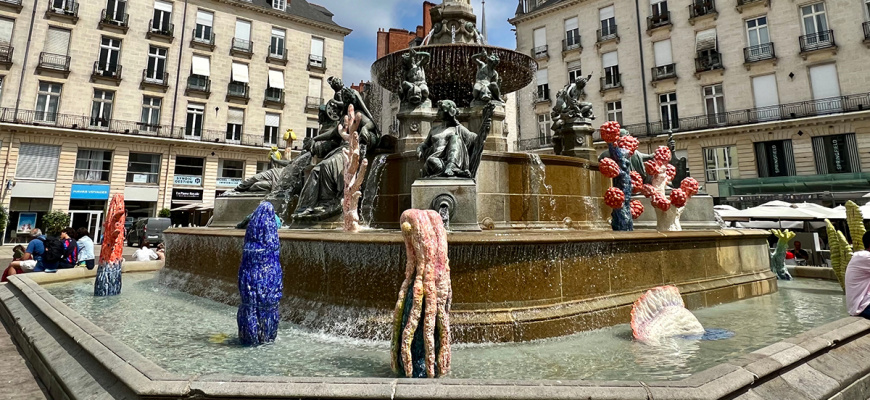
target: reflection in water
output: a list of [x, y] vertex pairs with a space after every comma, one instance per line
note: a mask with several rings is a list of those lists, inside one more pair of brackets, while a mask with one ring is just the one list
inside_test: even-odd
[[[828, 293], [840, 289], [836, 282], [798, 280], [779, 282], [780, 292], [771, 295], [694, 311], [700, 322], [710, 328], [704, 338], [717, 340], [669, 339], [656, 347], [633, 340], [628, 324], [556, 338], [523, 343], [457, 344], [453, 348], [452, 378], [540, 379], [655, 380], [679, 379], [818, 326], [846, 316], [843, 296]], [[391, 377], [388, 342], [354, 339], [311, 331], [283, 322], [275, 343], [253, 348], [238, 346], [234, 307], [168, 289], [157, 284], [154, 274], [125, 274], [125, 291], [121, 296], [97, 297], [92, 296], [93, 279], [45, 286], [51, 293], [115, 337], [164, 368], [180, 374], [226, 373], [321, 377]], [[731, 333], [733, 337], [721, 339]]]

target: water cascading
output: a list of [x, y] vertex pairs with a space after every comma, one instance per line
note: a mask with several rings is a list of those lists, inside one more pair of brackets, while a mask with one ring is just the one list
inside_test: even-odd
[[278, 223], [272, 204], [267, 202], [262, 202], [254, 213], [246, 230], [244, 247], [238, 275], [238, 285], [241, 301], [237, 315], [238, 330], [240, 343], [246, 346], [254, 346], [274, 341], [276, 337], [280, 318], [279, 305], [283, 290], [283, 274], [280, 263], [280, 242], [278, 236]]
[[112, 296], [120, 294], [122, 286], [122, 280], [121, 276], [125, 235], [124, 223], [126, 218], [126, 212], [123, 194], [115, 194], [111, 201], [106, 216], [106, 220], [103, 228], [104, 236], [100, 256], [100, 261], [97, 271], [94, 289], [94, 296]]
[[387, 154], [382, 154], [375, 157], [373, 161], [364, 185], [362, 199], [360, 205], [360, 211], [364, 227], [371, 227], [371, 223], [374, 218], [374, 210], [376, 206], [381, 182], [385, 170]]

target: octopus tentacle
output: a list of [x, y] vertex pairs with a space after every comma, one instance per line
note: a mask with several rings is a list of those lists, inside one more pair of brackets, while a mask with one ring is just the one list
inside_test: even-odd
[[[416, 269], [416, 250], [412, 242], [406, 241], [405, 245], [408, 256], [407, 257], [405, 277], [400, 289], [394, 315], [394, 321], [391, 351], [391, 367], [394, 372], [398, 374], [400, 366], [399, 351], [402, 328], [402, 319], [405, 312], [405, 302], [409, 286], [411, 285]], [[401, 223], [403, 234], [408, 235], [413, 234], [414, 228], [403, 215]]]

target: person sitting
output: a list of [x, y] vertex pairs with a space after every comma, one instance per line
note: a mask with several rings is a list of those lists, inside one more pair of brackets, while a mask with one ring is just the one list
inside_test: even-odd
[[88, 228], [81, 227], [75, 232], [77, 233], [78, 259], [79, 264], [83, 264], [88, 270], [94, 269], [95, 263], [94, 244], [87, 229]]
[[[852, 258], [847, 267], [845, 275], [845, 289], [847, 309], [849, 314], [853, 316], [859, 316], [870, 319], [870, 282], [870, 251], [865, 250], [852, 253]], [[863, 236], [862, 240], [865, 248], [870, 248], [870, 232], [866, 232]]]
[[790, 250], [794, 256], [797, 263], [797, 265], [807, 265], [810, 257], [808, 252], [802, 248], [802, 243], [799, 241], [794, 241], [794, 249]]
[[159, 262], [160, 261], [165, 260], [165, 247], [163, 243], [161, 243], [157, 245], [156, 255], [157, 254]]
[[141, 244], [141, 248], [135, 251], [132, 257], [134, 261], [152, 261], [158, 259], [158, 255], [154, 251], [150, 249], [150, 244], [147, 240], [143, 240]]
[[[22, 273], [24, 272], [19, 268], [16, 268], [11, 265], [4, 270], [1, 279], [0, 277], [0, 282], [7, 282], [9, 276]], [[13, 249], [13, 261], [22, 261], [25, 251], [24, 246], [20, 245], [16, 245]]]
[[62, 230], [60, 235], [60, 239], [63, 244], [64, 248], [63, 256], [58, 264], [58, 269], [63, 269], [74, 268], [78, 261], [79, 252], [78, 249], [78, 244], [74, 238], [77, 234], [75, 229], [69, 227]]
[[45, 270], [45, 266], [43, 262], [43, 256], [45, 252], [45, 247], [44, 242], [45, 238], [40, 229], [35, 228], [30, 231], [31, 240], [28, 245], [21, 260], [11, 262], [8, 267], [12, 267], [23, 272], [41, 272]]

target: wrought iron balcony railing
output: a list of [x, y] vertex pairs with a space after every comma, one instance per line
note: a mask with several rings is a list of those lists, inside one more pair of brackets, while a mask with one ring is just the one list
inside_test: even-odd
[[47, 13], [52, 14], [73, 17], [78, 17], [78, 13], [79, 5], [77, 1], [73, 0], [67, 0], [62, 2], [54, 1], [49, 1]]
[[715, 0], [694, 0], [689, 6], [690, 15], [690, 19], [693, 19], [712, 14], [716, 13]]
[[269, 48], [269, 53], [267, 59], [271, 60], [282, 61], [287, 61], [287, 52], [286, 48], [274, 48], [271, 44]]
[[93, 63], [92, 77], [103, 78], [117, 80], [121, 80], [122, 66], [118, 64], [111, 64], [101, 63], [97, 61]]
[[774, 44], [772, 42], [744, 48], [744, 59], [745, 63], [749, 63], [772, 59], [776, 58], [775, 49]]
[[603, 42], [608, 40], [615, 39], [619, 37], [617, 31], [617, 25], [611, 25], [605, 29], [597, 29], [597, 42]]
[[232, 50], [238, 52], [248, 53], [252, 53], [253, 47], [253, 41], [236, 38], [233, 38], [232, 43]]
[[621, 80], [621, 74], [614, 74], [610, 75], [605, 75], [600, 78], [600, 90], [604, 91], [623, 87]]
[[309, 57], [308, 67], [317, 69], [326, 70], [326, 57], [313, 54], [310, 54]]
[[155, 24], [155, 22], [153, 19], [149, 21], [149, 34], [162, 36], [170, 38], [174, 37], [174, 24], [170, 23], [163, 25], [159, 23]]
[[196, 33], [196, 28], [194, 28], [192, 37], [191, 41], [194, 43], [201, 44], [209, 46], [214, 46], [215, 40], [215, 35], [212, 31], [211, 33], [198, 36]]
[[14, 50], [13, 46], [6, 44], [2, 44], [4, 45], [0, 45], [0, 64], [6, 64], [8, 65], [12, 63], [13, 51]]
[[534, 47], [531, 51], [531, 55], [536, 59], [542, 59], [547, 58], [549, 57], [548, 52], [548, 48], [547, 44], [542, 46]]
[[581, 39], [580, 35], [572, 35], [562, 40], [562, 51], [565, 52], [578, 49], [582, 49], [581, 43]]
[[39, 58], [38, 67], [44, 69], [62, 71], [69, 72], [70, 62], [71, 58], [70, 56], [41, 52]]
[[233, 97], [247, 99], [249, 98], [249, 87], [248, 83], [232, 81], [228, 83], [227, 96], [229, 97]]
[[864, 35], [864, 40], [870, 40], [870, 21], [869, 21], [862, 23]]
[[676, 76], [675, 64], [673, 63], [652, 68], [652, 80], [655, 81], [672, 78], [675, 78]]
[[121, 17], [116, 14], [110, 16], [107, 9], [103, 9], [101, 14], [101, 18], [100, 23], [104, 25], [108, 25], [120, 27], [125, 28], [129, 26], [129, 15], [125, 12]]
[[799, 40], [800, 44], [801, 52], [808, 52], [836, 46], [833, 30], [828, 30], [800, 36]]
[[266, 102], [278, 103], [283, 104], [284, 102], [284, 90], [276, 88], [267, 88], [265, 91], [265, 96], [264, 98]]
[[205, 93], [210, 93], [210, 78], [207, 76], [193, 74], [189, 76], [187, 83], [187, 90]]
[[160, 86], [168, 86], [169, 80], [169, 74], [165, 72], [161, 74], [156, 71], [147, 69], [143, 69], [142, 78], [142, 82], [145, 83]]
[[695, 59], [696, 72], [700, 73], [701, 72], [720, 69], [724, 68], [722, 61], [721, 53], [714, 51], [704, 51], [699, 53]]
[[306, 109], [318, 109], [323, 103], [323, 98], [310, 96], [306, 96]]
[[547, 135], [545, 136], [539, 136], [534, 138], [521, 140], [517, 142], [518, 149], [522, 151], [533, 150], [548, 148], [553, 146], [552, 141], [552, 135]]
[[671, 24], [670, 11], [665, 12], [660, 14], [652, 15], [647, 18], [647, 30], [651, 30]]

